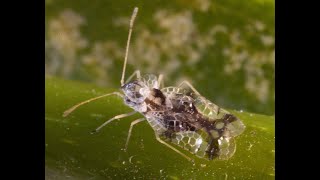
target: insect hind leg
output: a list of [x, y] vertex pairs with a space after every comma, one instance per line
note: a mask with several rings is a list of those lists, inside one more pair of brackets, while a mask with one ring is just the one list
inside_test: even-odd
[[112, 118], [108, 120], [97, 128], [90, 133], [95, 133], [97, 132], [102, 128], [111, 122], [117, 119], [119, 119], [127, 117], [132, 115], [136, 113], [136, 111], [134, 111], [129, 113], [123, 114], [122, 114], [115, 116]]
[[161, 143], [165, 145], [176, 152], [181, 155], [188, 160], [193, 162], [193, 159], [192, 159], [184, 154], [180, 151], [175, 148], [164, 141], [160, 138], [158, 134], [154, 134], [156, 135], [156, 139]]
[[183, 85], [187, 85], [190, 89], [191, 87], [191, 90], [195, 92], [197, 95], [201, 95], [191, 84], [191, 83], [185, 80], [186, 81], [181, 82], [179, 86], [178, 85], [179, 88], [183, 86]]
[[64, 111], [63, 116], [64, 117], [68, 116], [68, 115], [80, 106], [81, 106], [95, 100], [105, 97], [112, 95], [116, 95], [122, 98], [123, 98], [123, 95], [121, 93], [117, 92], [113, 92], [111, 93], [105, 94], [97, 97], [86, 100], [75, 105], [68, 109], [69, 110]]
[[134, 124], [135, 125], [145, 120], [145, 118], [141, 118], [136, 120], [132, 122], [131, 123], [130, 128], [129, 129], [127, 138], [124, 150], [125, 152], [127, 149], [128, 145], [131, 135]]
[[218, 156], [219, 148], [218, 140], [214, 138], [211, 137], [211, 139], [209, 145], [209, 146], [206, 152], [208, 156], [209, 160], [211, 160], [216, 157]]

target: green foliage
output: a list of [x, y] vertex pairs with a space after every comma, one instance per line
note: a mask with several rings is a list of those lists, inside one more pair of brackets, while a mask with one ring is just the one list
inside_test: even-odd
[[58, 78], [46, 77], [45, 113], [46, 129], [46, 179], [53, 179], [177, 179], [274, 179], [275, 168], [275, 140], [274, 117], [249, 113], [247, 112], [231, 111], [243, 121], [247, 129], [236, 139], [237, 149], [235, 155], [227, 161], [210, 161], [198, 158], [183, 150], [182, 152], [196, 160], [194, 165], [170, 149], [156, 141], [152, 128], [145, 122], [138, 125], [134, 128], [127, 152], [123, 151], [130, 123], [142, 115], [136, 115], [113, 122], [96, 134], [90, 134], [90, 132], [112, 116], [131, 111], [123, 104], [121, 99], [117, 97], [109, 97], [95, 101], [81, 107], [66, 118], [62, 117], [63, 112], [73, 105], [84, 100], [114, 91], [116, 89], [106, 89], [100, 88], [95, 85], [63, 80]]
[[114, 88], [118, 86], [125, 49], [128, 30], [129, 18], [134, 6], [139, 7], [139, 11], [134, 29], [129, 57], [128, 73], [138, 68], [144, 73], [164, 74], [166, 85], [174, 85], [185, 79], [191, 80], [193, 85], [204, 95], [218, 104], [234, 109], [272, 115], [274, 114], [274, 1], [268, 0], [249, 0], [245, 1], [219, 0], [142, 0], [138, 1], [116, 0], [97, 0], [93, 1], [81, 0], [74, 1], [56, 0], [46, 0], [46, 73], [68, 79], [91, 82], [107, 88]]

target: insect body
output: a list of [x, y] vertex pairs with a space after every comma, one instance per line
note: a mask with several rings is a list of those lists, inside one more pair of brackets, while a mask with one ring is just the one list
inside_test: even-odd
[[[201, 158], [212, 159], [229, 159], [234, 153], [236, 148], [234, 140], [234, 137], [240, 134], [244, 131], [245, 127], [241, 120], [228, 112], [214, 104], [202, 96], [191, 84], [186, 81], [182, 82], [178, 87], [167, 87], [161, 88], [162, 84], [163, 76], [156, 77], [155, 75], [149, 74], [141, 76], [139, 71], [135, 71], [124, 84], [124, 78], [128, 52], [133, 22], [138, 10], [136, 7], [130, 22], [130, 27], [125, 59], [121, 82], [121, 89], [123, 94], [116, 92], [100, 96], [83, 102], [65, 111], [64, 116], [66, 116], [81, 105], [100, 98], [111, 95], [117, 95], [123, 98], [125, 104], [135, 110], [133, 112], [116, 116], [107, 121], [95, 130], [95, 132], [100, 130], [104, 126], [116, 119], [127, 117], [137, 112], [141, 113], [145, 117], [136, 120], [131, 123], [125, 147], [125, 151], [128, 145], [132, 130], [135, 124], [147, 120], [150, 125], [153, 129], [157, 140], [186, 158], [190, 160], [192, 159], [169, 144], [174, 144], [192, 153]], [[131, 80], [135, 76], [136, 80]]]

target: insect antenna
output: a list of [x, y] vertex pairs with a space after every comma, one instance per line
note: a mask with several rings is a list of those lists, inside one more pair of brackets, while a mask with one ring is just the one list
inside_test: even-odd
[[136, 17], [138, 12], [138, 8], [136, 7], [135, 7], [132, 14], [130, 22], [130, 26], [129, 31], [127, 42], [126, 49], [125, 58], [123, 68], [121, 82], [120, 80], [121, 86], [124, 85], [124, 79], [126, 68], [127, 61], [129, 48], [131, 36], [133, 27], [134, 21]]

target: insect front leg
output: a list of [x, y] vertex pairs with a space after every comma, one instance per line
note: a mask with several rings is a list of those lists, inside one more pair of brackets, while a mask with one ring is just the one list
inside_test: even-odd
[[98, 131], [109, 123], [117, 119], [119, 119], [127, 117], [132, 115], [136, 113], [136, 111], [134, 111], [129, 113], [123, 114], [122, 114], [115, 116], [112, 118], [108, 120], [104, 123], [94, 130], [91, 132], [94, 133], [98, 132]]
[[127, 138], [124, 151], [126, 151], [128, 146], [129, 140], [131, 136], [131, 131], [132, 133], [133, 126], [145, 120], [145, 118], [141, 118], [136, 120], [132, 122], [131, 123], [130, 128], [129, 129]]
[[80, 106], [88, 103], [95, 100], [108, 96], [112, 95], [116, 95], [122, 98], [123, 98], [123, 95], [121, 93], [117, 92], [113, 92], [111, 93], [105, 94], [97, 97], [86, 100], [75, 105], [67, 110], [63, 113], [63, 117], [66, 117], [67, 116], [76, 109]]
[[156, 137], [157, 140], [161, 143], [165, 145], [176, 152], [181, 155], [185, 158], [190, 161], [192, 161], [194, 160], [184, 154], [180, 151], [175, 148], [167, 143], [161, 139], [157, 133], [155, 133]]
[[126, 81], [127, 84], [135, 75], [137, 78], [138, 79], [142, 78], [141, 77], [140, 70], [136, 70], [133, 74], [129, 76], [129, 77]]

